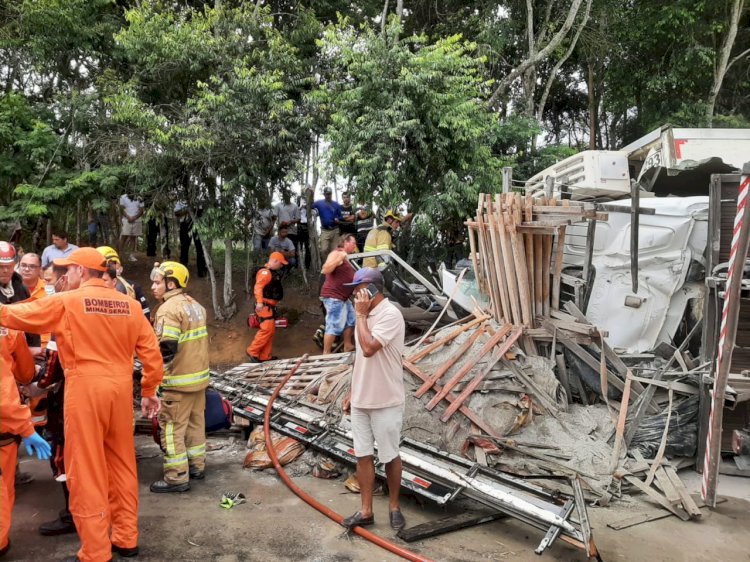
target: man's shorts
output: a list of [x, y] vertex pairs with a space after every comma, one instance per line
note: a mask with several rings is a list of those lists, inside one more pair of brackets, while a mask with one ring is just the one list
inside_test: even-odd
[[325, 329], [325, 334], [328, 335], [340, 336], [346, 328], [354, 328], [356, 319], [353, 305], [350, 300], [344, 301], [332, 298], [323, 298], [323, 303], [326, 310]]
[[391, 407], [372, 409], [362, 409], [351, 406], [351, 423], [355, 456], [359, 458], [374, 455], [375, 443], [377, 444], [379, 462], [387, 463], [399, 456], [399, 447], [403, 416], [404, 404]]
[[143, 228], [142, 220], [137, 220], [131, 223], [126, 218], [122, 218], [122, 227], [121, 236], [141, 236]]

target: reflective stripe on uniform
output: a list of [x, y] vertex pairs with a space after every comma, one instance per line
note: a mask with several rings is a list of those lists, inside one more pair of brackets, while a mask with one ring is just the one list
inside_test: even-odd
[[205, 370], [194, 373], [179, 375], [174, 375], [164, 376], [162, 383], [162, 387], [171, 387], [188, 386], [209, 381], [209, 369], [205, 369]]
[[189, 459], [193, 459], [199, 457], [204, 456], [206, 451], [206, 446], [204, 442], [203, 444], [191, 447], [187, 449], [187, 455]]
[[171, 421], [166, 423], [165, 434], [166, 448], [166, 452], [167, 456], [174, 455], [175, 451], [174, 438], [174, 425]]
[[181, 335], [181, 331], [178, 327], [168, 326], [163, 326], [161, 335], [163, 339], [174, 339], [179, 340]]
[[178, 341], [181, 343], [188, 341], [192, 341], [200, 339], [208, 336], [207, 329], [204, 325], [201, 327], [197, 328], [183, 332], [179, 337]]
[[164, 468], [171, 468], [187, 464], [188, 458], [186, 452], [178, 455], [165, 455], [163, 465]]

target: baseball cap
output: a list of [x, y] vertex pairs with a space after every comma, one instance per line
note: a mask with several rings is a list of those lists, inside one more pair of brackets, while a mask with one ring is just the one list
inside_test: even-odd
[[366, 283], [372, 283], [378, 286], [382, 287], [384, 283], [382, 275], [380, 271], [374, 268], [362, 268], [357, 270], [351, 283], [344, 283], [343, 286], [355, 286]]
[[74, 250], [67, 258], [54, 259], [53, 265], [65, 267], [71, 265], [78, 265], [88, 269], [93, 269], [99, 271], [106, 271], [107, 267], [106, 260], [102, 254], [94, 248], [89, 247], [85, 247]]
[[269, 257], [269, 259], [273, 259], [277, 260], [283, 264], [288, 266], [288, 262], [284, 255], [280, 252], [272, 252]]
[[326, 186], [325, 188], [324, 186], [323, 192], [324, 194], [331, 193], [332, 193], [332, 188], [328, 186]]

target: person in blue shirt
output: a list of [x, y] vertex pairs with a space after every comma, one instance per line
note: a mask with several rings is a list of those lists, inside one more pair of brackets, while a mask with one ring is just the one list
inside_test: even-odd
[[332, 199], [332, 189], [326, 186], [323, 190], [324, 198], [313, 203], [312, 208], [317, 211], [320, 218], [321, 230], [319, 241], [320, 256], [321, 262], [325, 262], [329, 253], [337, 247], [339, 235], [339, 222], [343, 220], [341, 205]]

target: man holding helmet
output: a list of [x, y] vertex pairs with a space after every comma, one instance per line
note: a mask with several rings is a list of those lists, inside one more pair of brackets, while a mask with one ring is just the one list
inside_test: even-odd
[[155, 264], [151, 274], [153, 296], [162, 303], [157, 310], [154, 326], [164, 363], [164, 378], [161, 386], [162, 408], [158, 417], [161, 434], [161, 444], [165, 454], [163, 466], [164, 478], [151, 484], [150, 491], [156, 493], [182, 492], [190, 490], [189, 479], [203, 479], [205, 467], [205, 390], [209, 383], [209, 343], [206, 325], [206, 310], [191, 297], [184, 293], [189, 280], [189, 271], [181, 263], [169, 261]]

